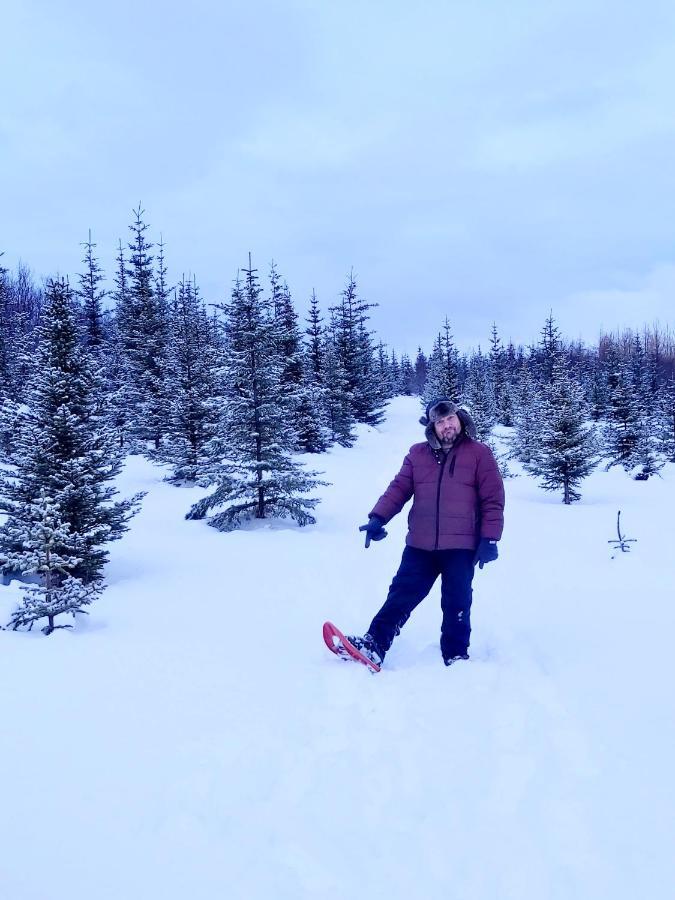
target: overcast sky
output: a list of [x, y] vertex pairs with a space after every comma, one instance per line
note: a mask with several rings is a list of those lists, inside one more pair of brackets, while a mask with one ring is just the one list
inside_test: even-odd
[[380, 337], [399, 351], [428, 350], [447, 315], [460, 347], [487, 345], [493, 320], [504, 340], [533, 341], [551, 308], [566, 335], [594, 341], [600, 329], [658, 321], [675, 326], [675, 4], [668, 2], [500, 0], [480, 2], [372, 0], [193, 0], [185, 3], [4, 0], [0, 22], [0, 246], [11, 269], [23, 258], [38, 276], [76, 273], [90, 227], [102, 263], [111, 277], [117, 239], [127, 239], [133, 209], [141, 201], [154, 237], [164, 234], [170, 279], [192, 271], [209, 301], [222, 300], [250, 250], [263, 276], [274, 258], [303, 316], [313, 287], [324, 309], [335, 303], [353, 266], [362, 297], [380, 304], [372, 320]]

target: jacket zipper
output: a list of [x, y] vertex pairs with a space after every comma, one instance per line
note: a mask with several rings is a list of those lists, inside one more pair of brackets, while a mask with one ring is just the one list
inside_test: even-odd
[[[439, 541], [440, 519], [440, 503], [441, 485], [443, 474], [448, 457], [450, 455], [449, 452], [445, 454], [438, 480], [437, 491], [436, 522], [436, 533], [434, 550], [438, 550]], [[453, 453], [449, 469], [449, 477], [453, 477], [454, 473], [456, 458], [456, 453]]]

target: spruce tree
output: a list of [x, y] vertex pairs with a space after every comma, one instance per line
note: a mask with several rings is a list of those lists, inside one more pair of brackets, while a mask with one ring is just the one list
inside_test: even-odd
[[444, 325], [444, 334], [439, 333], [428, 363], [427, 377], [423, 397], [423, 405], [427, 404], [436, 398], [444, 396], [456, 402], [461, 400], [460, 392], [459, 355], [454, 345], [453, 338], [449, 322], [446, 317]]
[[368, 310], [377, 305], [366, 302], [358, 296], [356, 282], [352, 271], [345, 288], [339, 305], [330, 309], [333, 316], [331, 324], [334, 350], [337, 355], [347, 383], [347, 393], [351, 399], [353, 415], [356, 421], [371, 425], [378, 425], [383, 419], [383, 391], [378, 381], [372, 336], [366, 325], [369, 320]]
[[221, 460], [214, 468], [216, 487], [214, 492], [193, 506], [187, 515], [187, 519], [200, 519], [216, 508], [223, 508], [209, 518], [209, 524], [222, 531], [232, 531], [247, 520], [289, 516], [301, 526], [315, 522], [311, 512], [319, 500], [304, 496], [319, 484], [313, 472], [307, 472], [290, 458], [296, 437], [290, 425], [281, 384], [283, 361], [279, 358], [272, 302], [265, 297], [249, 258], [243, 285], [237, 282], [230, 303], [222, 306], [226, 339], [224, 365], [228, 387], [217, 442], [212, 443]]
[[398, 395], [402, 392], [401, 387], [401, 368], [397, 358], [396, 352], [392, 348], [389, 364], [389, 397]]
[[8, 270], [1, 263], [2, 252], [0, 255], [0, 402], [9, 395], [10, 387], [11, 362], [13, 355], [11, 336], [11, 315], [8, 278], [7, 280]]
[[297, 423], [298, 442], [301, 450], [305, 452], [318, 453], [324, 452], [329, 446], [329, 411], [328, 393], [326, 385], [326, 362], [325, 339], [321, 317], [315, 292], [313, 290], [310, 306], [302, 358], [302, 390], [300, 396]]
[[218, 420], [217, 376], [216, 371], [218, 362], [212, 323], [200, 298], [196, 282], [183, 276], [178, 286], [177, 296], [169, 314], [172, 340], [167, 352], [166, 389], [168, 400], [168, 415], [163, 442], [153, 458], [172, 466], [172, 471], [167, 480], [174, 484], [198, 482], [204, 475], [207, 464], [206, 446], [216, 433]]
[[[394, 372], [393, 364], [390, 360], [385, 344], [381, 341], [377, 344], [375, 360], [375, 378], [377, 386], [377, 391], [381, 402], [384, 403], [392, 397], [396, 392], [397, 373]], [[398, 362], [395, 367], [398, 368]]]
[[541, 479], [541, 486], [548, 491], [562, 491], [562, 502], [567, 504], [580, 499], [581, 495], [577, 489], [582, 480], [592, 471], [597, 463], [596, 454], [597, 445], [593, 426], [587, 426], [584, 421], [585, 407], [583, 392], [580, 386], [569, 374], [568, 361], [564, 353], [559, 352], [553, 360], [550, 380], [543, 387], [543, 400], [541, 408], [540, 432], [535, 453], [531, 461], [525, 464], [526, 470]]
[[[59, 562], [41, 587], [51, 592], [75, 579], [85, 585], [101, 585], [102, 571], [108, 555], [105, 544], [122, 536], [143, 495], [116, 502], [112, 501], [117, 492], [110, 483], [121, 470], [122, 459], [99, 404], [104, 400], [101, 379], [92, 358], [82, 349], [76, 309], [69, 286], [63, 281], [53, 281], [48, 284], [47, 304], [38, 330], [39, 340], [35, 369], [27, 389], [25, 407], [21, 412], [12, 470], [0, 478], [0, 509], [8, 515], [0, 530], [0, 553], [5, 561], [3, 566], [20, 572], [32, 572], [37, 553], [49, 551]], [[78, 595], [72, 581], [66, 592], [69, 598], [87, 596], [85, 589]]]
[[35, 328], [39, 317], [42, 304], [42, 293], [34, 284], [30, 270], [26, 265], [20, 263], [15, 276], [11, 277], [5, 268], [0, 271], [0, 397], [4, 396], [18, 403], [22, 402], [34, 362]]
[[146, 452], [149, 444], [158, 449], [166, 426], [168, 407], [165, 383], [168, 336], [168, 315], [165, 299], [157, 292], [150, 251], [153, 245], [146, 238], [147, 225], [143, 220], [144, 211], [140, 207], [134, 211], [135, 221], [129, 226], [134, 238], [129, 244], [130, 255], [124, 277], [124, 289], [117, 306], [116, 327], [126, 361], [126, 398], [129, 408], [129, 434], [137, 449]]
[[539, 381], [543, 384], [550, 383], [553, 377], [553, 368], [562, 349], [562, 340], [559, 329], [551, 311], [542, 330], [540, 342], [537, 354], [537, 372]]
[[467, 381], [465, 385], [464, 400], [470, 412], [476, 428], [477, 437], [479, 441], [486, 442], [490, 440], [492, 430], [497, 420], [496, 398], [491, 373], [490, 361], [483, 356], [480, 351], [470, 359]]
[[414, 369], [415, 374], [414, 387], [414, 393], [420, 396], [426, 395], [426, 386], [428, 367], [428, 362], [426, 357], [421, 348], [422, 347], [418, 347]]
[[620, 356], [616, 348], [612, 347], [608, 353], [607, 364], [608, 401], [605, 423], [603, 430], [603, 454], [608, 460], [606, 468], [609, 469], [616, 465], [620, 465], [628, 472], [640, 463], [641, 419], [638, 394], [630, 360]]
[[31, 630], [36, 621], [46, 618], [48, 623], [41, 629], [47, 636], [58, 628], [71, 628], [69, 624], [55, 624], [56, 617], [65, 614], [87, 613], [86, 607], [101, 593], [102, 587], [99, 582], [86, 583], [71, 574], [81, 561], [77, 556], [63, 556], [64, 548], [71, 548], [77, 544], [77, 539], [67, 524], [62, 521], [61, 514], [64, 499], [63, 494], [54, 500], [43, 495], [34, 502], [24, 504], [22, 518], [10, 518], [4, 537], [7, 544], [20, 550], [12, 550], [0, 558], [4, 567], [10, 571], [39, 577], [38, 583], [22, 586], [23, 598], [7, 625], [14, 630], [23, 627]]
[[401, 357], [400, 368], [399, 393], [409, 396], [416, 392], [415, 382], [416, 376], [409, 356], [404, 352]]
[[328, 338], [326, 345], [326, 388], [328, 399], [328, 425], [332, 442], [344, 447], [351, 447], [355, 440], [354, 427], [355, 423], [353, 394], [349, 386], [349, 379], [344, 367], [342, 357], [331, 334]]
[[490, 352], [489, 356], [490, 374], [494, 392], [496, 419], [499, 424], [509, 427], [514, 424], [512, 381], [509, 377], [509, 359], [499, 337], [496, 323], [493, 322], [490, 343]]
[[106, 390], [108, 397], [108, 416], [110, 424], [115, 430], [118, 446], [133, 449], [132, 424], [132, 409], [137, 399], [134, 383], [132, 360], [130, 349], [130, 337], [129, 320], [132, 314], [126, 263], [122, 241], [119, 239], [116, 259], [115, 288], [112, 294], [115, 305], [115, 313], [109, 326], [109, 341], [106, 351]]
[[92, 242], [90, 229], [88, 237], [88, 241], [83, 244], [85, 248], [85, 255], [83, 261], [86, 270], [78, 276], [80, 287], [78, 293], [82, 307], [83, 332], [85, 344], [91, 351], [96, 352], [102, 347], [105, 338], [104, 331], [104, 317], [102, 304], [107, 292], [100, 287], [104, 278], [98, 259], [93, 255], [96, 244]]
[[637, 462], [641, 469], [642, 475], [649, 476], [657, 473], [664, 463], [659, 451], [657, 412], [658, 379], [654, 370], [654, 361], [645, 351], [644, 345], [639, 336], [634, 335], [631, 359], [635, 392], [635, 402], [639, 425], [637, 435], [636, 456]]
[[533, 376], [530, 366], [525, 360], [520, 369], [515, 390], [516, 401], [514, 417], [515, 431], [510, 440], [512, 456], [525, 464], [529, 464], [535, 460], [539, 443], [539, 437], [542, 427], [542, 402], [539, 386]]
[[656, 409], [657, 413], [655, 431], [658, 452], [666, 461], [675, 463], [675, 375], [671, 375], [670, 379], [664, 384], [659, 393]]
[[[303, 360], [301, 335], [297, 320], [297, 316], [288, 286], [285, 282], [281, 283], [274, 263], [272, 263], [270, 276], [271, 296], [277, 357], [281, 360], [280, 389], [284, 395], [289, 417], [290, 428], [295, 428], [298, 419], [303, 391]], [[297, 435], [293, 446], [298, 450], [302, 450], [302, 441]]]

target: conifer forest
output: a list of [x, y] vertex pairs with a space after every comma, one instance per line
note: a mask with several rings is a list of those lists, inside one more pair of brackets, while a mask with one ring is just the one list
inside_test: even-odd
[[420, 396], [420, 412], [431, 399], [444, 396], [457, 400], [472, 414], [479, 439], [491, 445], [506, 478], [513, 458], [566, 505], [582, 499], [583, 480], [595, 467], [620, 467], [636, 481], [657, 477], [666, 462], [675, 462], [675, 336], [656, 325], [600, 336], [596, 347], [565, 339], [551, 313], [527, 347], [505, 342], [496, 321], [482, 348], [460, 353], [452, 327], [452, 311], [414, 356], [386, 345], [370, 328], [370, 304], [351, 271], [332, 297], [294, 297], [278, 265], [246, 257], [230, 291], [217, 298], [203, 297], [194, 274], [177, 275], [162, 241], [154, 240], [140, 205], [117, 249], [115, 272], [103, 272], [91, 232], [83, 243], [82, 269], [73, 275], [38, 281], [25, 264], [12, 271], [0, 265], [0, 565], [4, 578], [24, 581], [23, 601], [5, 628], [30, 628], [39, 621], [45, 633], [67, 626], [62, 614], [81, 614], [103, 589], [107, 545], [123, 535], [144, 496], [119, 497], [113, 484], [128, 454], [141, 454], [165, 467], [167, 481], [175, 485], [198, 484], [209, 492], [184, 512], [187, 519], [206, 519], [214, 528], [228, 533], [250, 519], [287, 518], [302, 526], [315, 522], [321, 455], [334, 445], [351, 446], [356, 424], [379, 425], [388, 399], [398, 395]]

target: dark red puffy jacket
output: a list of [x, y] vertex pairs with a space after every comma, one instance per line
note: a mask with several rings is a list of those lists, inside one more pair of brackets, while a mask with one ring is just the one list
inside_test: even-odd
[[413, 504], [408, 517], [409, 528], [406, 543], [413, 547], [426, 550], [443, 549], [475, 549], [480, 538], [500, 540], [503, 528], [504, 492], [503, 482], [491, 450], [484, 444], [463, 435], [454, 448], [446, 452], [432, 448], [428, 441], [413, 445], [405, 458], [401, 469], [369, 514], [382, 518], [385, 523], [399, 513], [407, 501], [413, 496]]

